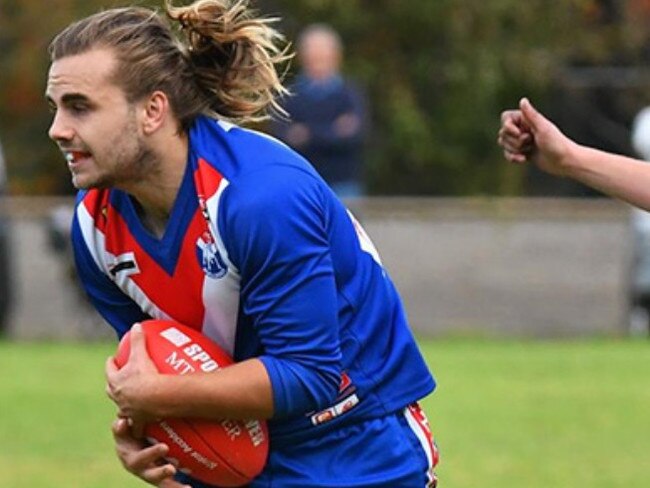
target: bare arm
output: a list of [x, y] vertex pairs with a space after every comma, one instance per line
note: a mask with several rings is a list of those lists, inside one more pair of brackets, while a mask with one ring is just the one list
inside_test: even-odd
[[646, 162], [623, 156], [614, 154], [579, 145], [573, 158], [574, 163], [569, 176], [604, 193], [646, 210], [650, 210], [650, 165]]
[[157, 417], [176, 417], [197, 416], [202, 418], [265, 419], [273, 417], [273, 403], [270, 379], [262, 362], [256, 359], [250, 359], [215, 372], [181, 376], [159, 375], [159, 387], [151, 392], [150, 407], [155, 411]]
[[548, 173], [571, 178], [611, 196], [625, 201], [633, 205], [650, 210], [650, 165], [642, 161], [579, 145], [564, 135], [554, 124], [535, 109], [527, 99], [522, 99], [519, 110], [506, 111], [502, 114], [499, 135], [499, 142], [503, 148], [506, 159], [514, 163], [523, 163], [531, 161]]
[[107, 393], [118, 407], [120, 416], [131, 418], [138, 423], [160, 418], [183, 417], [250, 419], [261, 419], [270, 418], [273, 414], [273, 400], [271, 383], [264, 365], [258, 359], [250, 359], [211, 373], [207, 373], [175, 376], [159, 374], [155, 366], [147, 354], [143, 334], [139, 326], [134, 326], [131, 335], [131, 351], [128, 362], [123, 368], [118, 370], [113, 359], [109, 357], [106, 363]]

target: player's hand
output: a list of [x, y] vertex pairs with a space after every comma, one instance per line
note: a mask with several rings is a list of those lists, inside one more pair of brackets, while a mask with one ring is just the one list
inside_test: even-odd
[[167, 445], [160, 443], [148, 446], [145, 442], [135, 438], [132, 434], [128, 422], [123, 418], [118, 418], [113, 422], [112, 431], [115, 443], [116, 454], [121, 463], [126, 470], [145, 481], [159, 488], [192, 488], [174, 480], [173, 477], [176, 473], [176, 467], [164, 460], [164, 456], [168, 453]]
[[156, 419], [155, 408], [148, 399], [157, 388], [157, 382], [161, 376], [147, 353], [144, 336], [140, 324], [136, 324], [131, 328], [130, 341], [130, 354], [127, 362], [120, 370], [116, 365], [113, 357], [109, 357], [106, 362], [105, 369], [107, 383], [106, 390], [107, 394], [118, 407], [118, 416], [129, 419], [136, 433], [140, 433], [144, 424]]
[[504, 151], [505, 158], [514, 163], [521, 163], [532, 161], [545, 171], [555, 175], [564, 176], [568, 174], [572, 160], [572, 152], [577, 145], [568, 138], [549, 120], [536, 110], [528, 100], [524, 98], [520, 102], [519, 110], [512, 110], [504, 111], [501, 115], [501, 127], [499, 131], [498, 140]]

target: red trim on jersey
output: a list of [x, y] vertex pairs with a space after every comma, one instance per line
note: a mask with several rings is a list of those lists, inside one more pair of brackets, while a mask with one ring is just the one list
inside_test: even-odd
[[154, 260], [142, 248], [134, 237], [129, 231], [126, 223], [115, 209], [109, 208], [111, 230], [106, 235], [106, 249], [109, 253], [118, 256], [124, 253], [133, 252], [138, 266], [142, 272], [133, 275], [129, 278], [142, 290], [151, 302], [173, 319], [201, 330], [203, 324], [204, 306], [202, 299], [202, 287], [205, 276], [198, 261], [196, 250], [196, 242], [205, 230], [205, 222], [200, 211], [196, 212], [186, 232], [173, 275], [170, 275]]
[[198, 161], [197, 167], [194, 173], [194, 178], [200, 198], [201, 197], [207, 200], [216, 193], [223, 178], [221, 174], [203, 158], [199, 158]]
[[341, 375], [341, 379], [339, 387], [339, 392], [342, 392], [352, 385], [352, 382], [349, 376], [346, 372], [342, 372]]
[[105, 234], [107, 222], [108, 213], [111, 208], [109, 201], [110, 192], [105, 190], [91, 190], [86, 193], [82, 202], [90, 215], [93, 216], [94, 222], [94, 227], [102, 233]]

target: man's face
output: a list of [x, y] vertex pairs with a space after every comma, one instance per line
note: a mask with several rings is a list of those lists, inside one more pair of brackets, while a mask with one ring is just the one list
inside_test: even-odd
[[338, 72], [341, 59], [341, 54], [336, 41], [331, 35], [321, 32], [314, 32], [307, 36], [303, 41], [299, 53], [302, 66], [307, 75], [314, 79], [320, 80], [335, 76]]
[[54, 115], [49, 132], [50, 138], [55, 141], [63, 153], [72, 175], [72, 182], [76, 188], [95, 188], [118, 187], [125, 189], [142, 179], [151, 168], [153, 157], [142, 136], [138, 121], [138, 106], [128, 102], [122, 89], [111, 80], [116, 64], [116, 58], [110, 49], [94, 49], [81, 54], [61, 58], [52, 63], [48, 77], [46, 96]]

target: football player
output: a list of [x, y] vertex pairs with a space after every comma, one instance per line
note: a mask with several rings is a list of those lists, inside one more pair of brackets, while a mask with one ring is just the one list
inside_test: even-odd
[[[285, 92], [275, 68], [288, 58], [279, 33], [249, 9], [246, 1], [202, 0], [181, 8], [165, 3], [165, 14], [180, 28], [180, 38], [162, 15], [143, 7], [106, 10], [72, 24], [53, 39], [46, 95], [54, 115], [49, 134], [63, 153], [78, 193], [72, 236], [78, 273], [95, 307], [121, 337], [140, 320], [173, 318], [202, 332], [231, 354], [238, 363], [216, 373], [178, 376], [158, 374], [144, 348], [119, 371], [110, 357], [106, 364], [107, 392], [119, 409], [113, 429], [118, 456], [127, 471], [158, 487], [204, 486], [163, 460], [168, 448], [163, 444], [148, 445], [140, 436], [143, 424], [158, 418], [268, 419], [271, 446], [267, 466], [251, 487], [434, 487], [437, 451], [418, 401], [434, 390], [435, 383], [410, 332], [400, 298], [367, 235], [306, 160], [278, 141], [239, 126], [278, 110], [276, 97]], [[136, 326], [131, 340], [138, 341], [140, 332]]]

